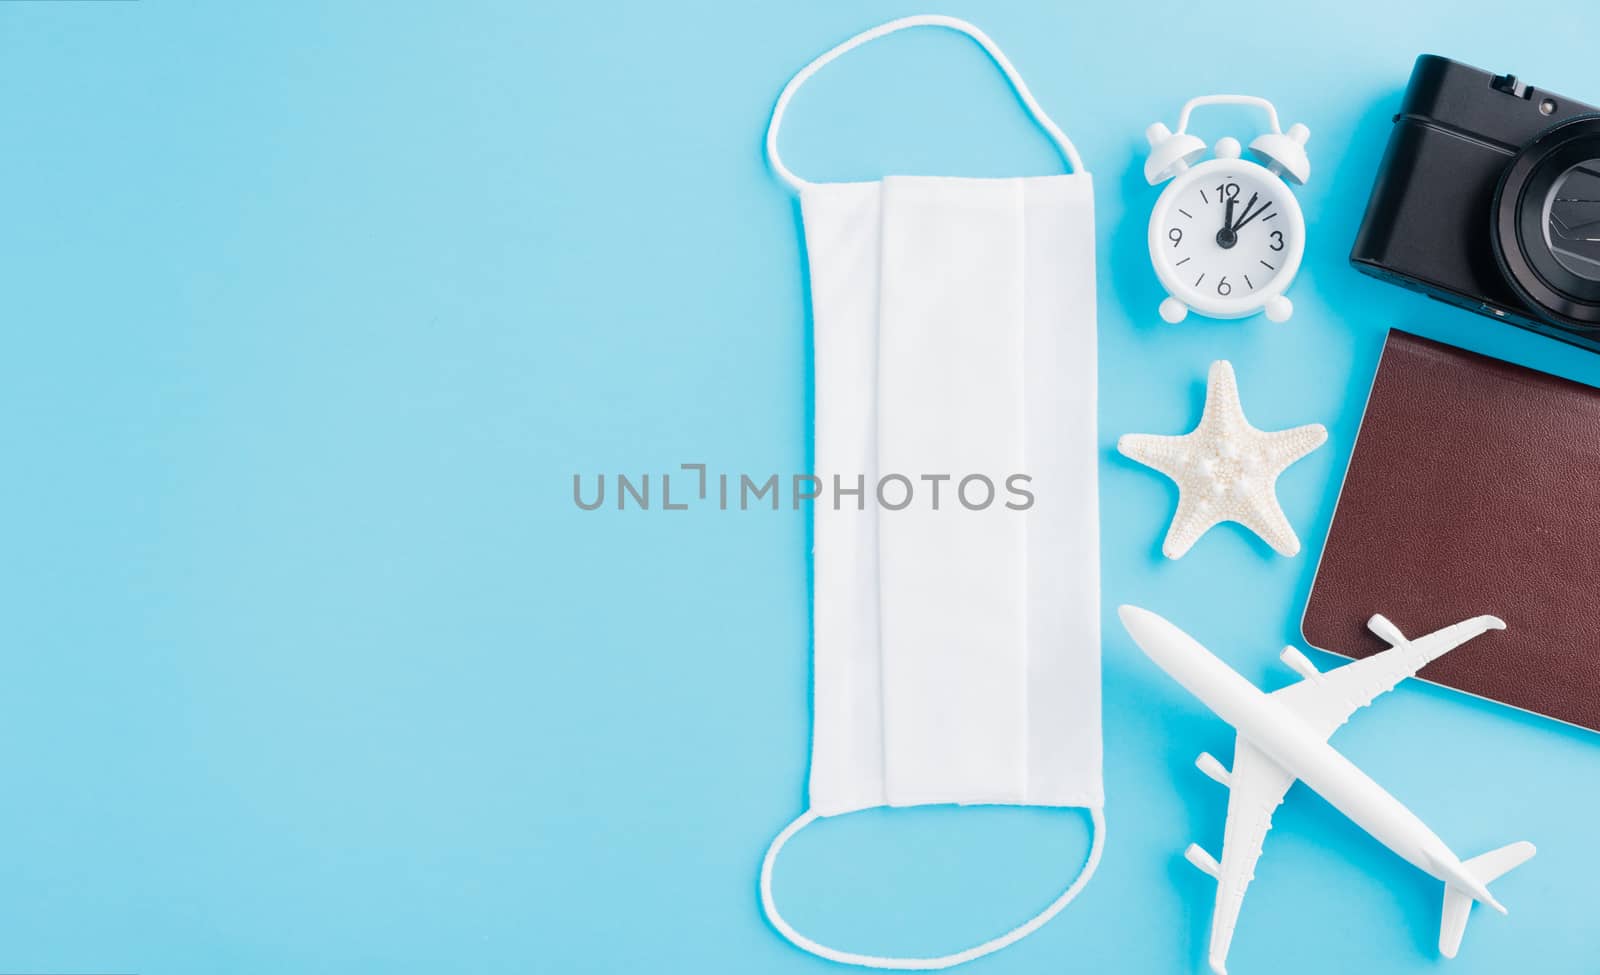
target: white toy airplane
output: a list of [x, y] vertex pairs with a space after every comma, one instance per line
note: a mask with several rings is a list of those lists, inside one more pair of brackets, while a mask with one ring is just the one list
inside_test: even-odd
[[1292, 783], [1298, 778], [1397, 855], [1445, 884], [1439, 948], [1444, 957], [1455, 957], [1474, 900], [1505, 913], [1485, 885], [1534, 856], [1534, 845], [1520, 841], [1462, 862], [1418, 817], [1327, 743], [1327, 738], [1357, 711], [1436, 658], [1489, 629], [1505, 628], [1497, 617], [1480, 615], [1410, 642], [1381, 614], [1369, 619], [1369, 628], [1392, 645], [1388, 650], [1322, 674], [1296, 647], [1285, 647], [1281, 657], [1303, 680], [1270, 694], [1262, 692], [1170, 622], [1149, 611], [1126, 604], [1118, 609], [1123, 624], [1138, 646], [1168, 674], [1237, 730], [1232, 772], [1205, 752], [1195, 762], [1202, 772], [1230, 789], [1221, 864], [1193, 843], [1185, 850], [1185, 859], [1218, 881], [1209, 952], [1210, 968], [1222, 975], [1238, 914], [1274, 812]]

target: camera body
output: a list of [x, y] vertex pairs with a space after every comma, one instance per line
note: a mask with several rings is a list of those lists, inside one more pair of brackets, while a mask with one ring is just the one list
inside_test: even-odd
[[1498, 76], [1439, 56], [1423, 54], [1414, 65], [1351, 255], [1357, 270], [1459, 306], [1600, 352], [1600, 109], [1527, 86], [1510, 75]]

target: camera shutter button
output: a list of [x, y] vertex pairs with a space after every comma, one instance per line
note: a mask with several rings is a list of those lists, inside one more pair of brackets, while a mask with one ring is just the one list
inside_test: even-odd
[[1507, 74], [1493, 77], [1489, 85], [1494, 89], [1524, 99], [1529, 98], [1529, 89], [1526, 83], [1520, 81], [1513, 75]]

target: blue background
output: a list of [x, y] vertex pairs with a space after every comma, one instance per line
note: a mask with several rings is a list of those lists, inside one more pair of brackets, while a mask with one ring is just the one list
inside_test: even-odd
[[[0, 3], [0, 566], [0, 970], [42, 972], [830, 972], [768, 929], [756, 904], [756, 865], [769, 838], [802, 807], [809, 740], [806, 513], [581, 511], [570, 500], [573, 473], [806, 470], [809, 350], [797, 211], [759, 151], [770, 105], [788, 75], [839, 39], [914, 8], [895, 3], [145, 3]], [[1360, 277], [1345, 261], [1412, 58], [1434, 50], [1594, 102], [1593, 4], [1174, 2], [1112, 4], [959, 3], [1009, 54], [1095, 172], [1099, 252], [1107, 850], [1099, 875], [1060, 919], [971, 972], [1199, 972], [1213, 886], [1178, 857], [1191, 839], [1218, 850], [1226, 795], [1189, 766], [1201, 748], [1228, 758], [1231, 734], [1134, 651], [1111, 614], [1122, 600], [1157, 607], [1267, 687], [1289, 682], [1275, 654], [1297, 626], [1386, 328], [1393, 325], [1596, 384], [1600, 358]], [[1600, 940], [1593, 909], [1600, 739], [1413, 682], [1343, 729], [1334, 741], [1466, 855], [1528, 837], [1541, 855], [1495, 886], [1512, 917], [1477, 912], [1453, 973], [1591, 971]], [[925, 809], [866, 813], [813, 825], [790, 846], [777, 875], [799, 926], [855, 950], [926, 953], [960, 948], [1032, 915], [1076, 869], [1088, 836], [1080, 812]], [[1142, 182], [1143, 128], [1200, 92], [1261, 93], [1312, 130], [1313, 179], [1300, 193], [1312, 235], [1291, 321], [1161, 324], [1143, 233], [1156, 192]], [[885, 40], [824, 72], [796, 102], [784, 143], [795, 170], [814, 178], [1053, 173], [1060, 164], [976, 46], [926, 30]], [[1234, 972], [1435, 972], [1439, 889], [1297, 786], [1277, 818], [1232, 951]], [[1324, 421], [1331, 442], [1285, 475], [1279, 493], [1307, 548], [1284, 560], [1235, 525], [1213, 531], [1176, 564], [1157, 553], [1177, 492], [1111, 449], [1120, 432], [1185, 432], [1198, 418], [1207, 363], [1234, 362], [1248, 415], [1263, 428]], [[1257, 131], [1250, 114], [1220, 109], [1197, 120], [1206, 138]]]

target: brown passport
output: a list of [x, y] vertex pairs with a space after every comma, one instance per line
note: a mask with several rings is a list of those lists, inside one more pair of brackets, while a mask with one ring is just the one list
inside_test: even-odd
[[1600, 390], [1393, 330], [1389, 333], [1302, 622], [1302, 634], [1311, 646], [1347, 656], [1366, 657], [1388, 646], [1365, 628], [1366, 619], [1380, 611], [1413, 638], [1477, 614], [1496, 614], [1508, 624], [1466, 643], [1420, 671], [1424, 679], [1594, 730], [1600, 730], [1600, 465]]

